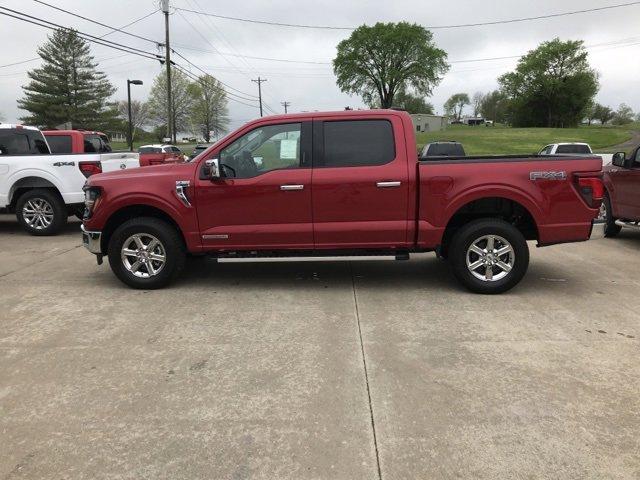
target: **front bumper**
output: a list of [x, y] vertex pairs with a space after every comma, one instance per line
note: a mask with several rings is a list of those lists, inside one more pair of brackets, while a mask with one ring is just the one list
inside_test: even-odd
[[87, 231], [84, 227], [84, 225], [81, 225], [82, 237], [84, 247], [88, 249], [92, 253], [98, 255], [102, 255], [101, 246], [101, 232], [95, 232]]
[[600, 239], [604, 238], [605, 226], [605, 222], [596, 220], [592, 222], [592, 226], [589, 240]]

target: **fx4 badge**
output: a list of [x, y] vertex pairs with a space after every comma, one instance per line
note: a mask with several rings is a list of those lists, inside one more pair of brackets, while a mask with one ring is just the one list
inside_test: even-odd
[[535, 171], [530, 173], [530, 180], [534, 181], [537, 180], [557, 180], [559, 181], [566, 180], [567, 176], [565, 171]]

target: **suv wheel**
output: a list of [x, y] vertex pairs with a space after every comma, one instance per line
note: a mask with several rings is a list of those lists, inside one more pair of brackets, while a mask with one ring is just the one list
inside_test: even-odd
[[16, 207], [16, 216], [19, 222], [28, 233], [38, 236], [54, 235], [60, 231], [66, 223], [68, 215], [66, 207], [63, 201], [56, 192], [46, 189], [33, 189], [26, 192], [17, 200]]
[[176, 278], [184, 266], [186, 254], [182, 239], [174, 227], [166, 222], [152, 217], [142, 217], [129, 220], [118, 227], [110, 238], [108, 249], [109, 263], [116, 276], [123, 282], [132, 288], [143, 289], [155, 289], [164, 287]]
[[514, 287], [523, 277], [528, 267], [529, 259], [529, 250], [525, 239], [521, 232], [512, 225], [505, 221], [497, 219], [479, 219], [471, 222], [460, 229], [453, 237], [449, 252], [449, 258], [453, 272], [457, 279], [470, 290], [477, 293], [490, 294], [502, 293]]
[[605, 237], [613, 237], [619, 234], [622, 227], [616, 224], [615, 221], [616, 220], [613, 216], [611, 207], [611, 203], [608, 195], [605, 196], [602, 202], [598, 218], [598, 220], [604, 221], [605, 225], [604, 233]]

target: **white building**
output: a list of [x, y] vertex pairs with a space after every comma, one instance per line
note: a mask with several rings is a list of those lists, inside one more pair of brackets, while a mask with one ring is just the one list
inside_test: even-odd
[[424, 132], [439, 131], [446, 129], [448, 122], [447, 117], [438, 115], [426, 114], [411, 114], [411, 116], [414, 127], [416, 133], [420, 132]]

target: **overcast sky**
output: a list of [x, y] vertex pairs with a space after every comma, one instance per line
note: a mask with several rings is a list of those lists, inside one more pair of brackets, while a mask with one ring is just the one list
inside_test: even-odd
[[[263, 97], [267, 107], [277, 112], [283, 112], [282, 101], [292, 102], [288, 111], [329, 110], [363, 106], [361, 99], [344, 94], [337, 88], [330, 64], [339, 41], [349, 36], [349, 31], [293, 28], [248, 23], [202, 16], [174, 9], [170, 18], [172, 46], [181, 54], [238, 91], [257, 96], [257, 85], [250, 80], [260, 75], [268, 80], [263, 85]], [[431, 101], [440, 114], [444, 101], [453, 93], [489, 91], [497, 87], [496, 77], [516, 66], [517, 59], [465, 62], [460, 61], [519, 55], [556, 36], [562, 39], [582, 39], [589, 48], [590, 63], [599, 72], [601, 86], [597, 100], [614, 107], [623, 102], [640, 112], [640, 3], [632, 6], [556, 18], [501, 25], [433, 30], [435, 43], [448, 53], [451, 69], [435, 89]], [[346, 27], [385, 21], [409, 21], [428, 26], [474, 23], [551, 14], [624, 3], [630, 0], [465, 0], [363, 1], [325, 0], [312, 2], [304, 0], [245, 0], [239, 1], [171, 0], [171, 6], [223, 15], [285, 23], [299, 23]], [[94, 55], [117, 89], [115, 100], [126, 99], [126, 78], [144, 80], [144, 86], [133, 87], [132, 98], [145, 100], [153, 79], [162, 68], [157, 62], [133, 56], [102, 46], [92, 46]], [[120, 27], [159, 8], [156, 0], [47, 0], [47, 2], [111, 26]], [[48, 30], [0, 15], [0, 66], [37, 57], [36, 48], [46, 41]], [[26, 72], [40, 63], [34, 62], [0, 68], [0, 113], [7, 122], [14, 122], [22, 114], [15, 105], [27, 80]], [[30, 0], [0, 0], [0, 5], [36, 16], [95, 35], [104, 35], [108, 29], [52, 9]], [[159, 41], [165, 37], [162, 13], [158, 12], [126, 29], [131, 32]], [[230, 101], [231, 129], [259, 115], [257, 108]], [[105, 38], [149, 51], [156, 51], [153, 44], [115, 32]], [[261, 60], [243, 56], [262, 57], [319, 63], [298, 63]], [[185, 60], [174, 58], [178, 63], [187, 66]]]

